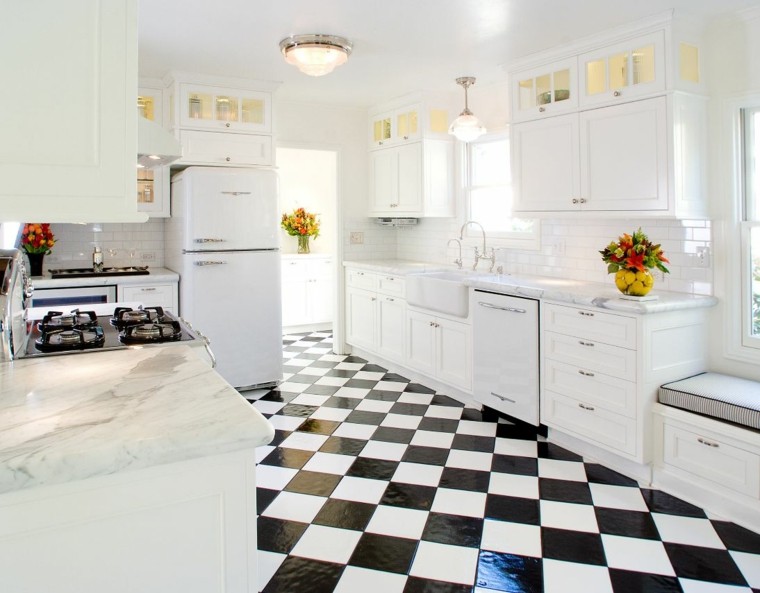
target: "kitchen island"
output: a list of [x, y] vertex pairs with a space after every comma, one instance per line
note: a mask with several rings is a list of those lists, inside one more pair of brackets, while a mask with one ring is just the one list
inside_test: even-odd
[[256, 592], [255, 468], [254, 449], [271, 441], [273, 427], [189, 347], [170, 345], [106, 352], [33, 358], [0, 365], [0, 572], [4, 590], [17, 592], [162, 591], [213, 591]]

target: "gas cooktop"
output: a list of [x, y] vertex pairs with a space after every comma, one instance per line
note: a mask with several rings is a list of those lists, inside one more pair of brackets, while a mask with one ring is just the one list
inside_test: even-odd
[[139, 266], [135, 267], [107, 267], [97, 271], [92, 268], [56, 269], [49, 270], [53, 279], [62, 278], [77, 278], [113, 276], [130, 275], [147, 275], [150, 273], [147, 266]]

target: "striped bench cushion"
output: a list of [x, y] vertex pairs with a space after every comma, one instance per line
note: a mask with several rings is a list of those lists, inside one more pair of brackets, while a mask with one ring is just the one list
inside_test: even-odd
[[760, 383], [717, 373], [707, 372], [692, 377], [662, 385], [659, 389], [658, 399], [663, 404], [760, 430]]

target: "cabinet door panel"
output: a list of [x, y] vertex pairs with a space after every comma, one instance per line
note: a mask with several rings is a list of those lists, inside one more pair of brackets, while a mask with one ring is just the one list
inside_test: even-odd
[[436, 333], [438, 356], [438, 373], [441, 380], [459, 387], [469, 392], [472, 390], [471, 333], [471, 326], [462, 323], [452, 322], [441, 319], [436, 319]]
[[371, 204], [372, 210], [379, 212], [390, 212], [392, 204], [398, 203], [398, 168], [397, 163], [398, 153], [392, 148], [371, 152], [370, 157], [370, 178]]
[[587, 111], [580, 114], [581, 124], [581, 194], [587, 200], [584, 207], [597, 210], [666, 210], [668, 206], [667, 191], [667, 176], [666, 99], [661, 97], [653, 99]]
[[404, 300], [380, 295], [378, 302], [378, 324], [377, 347], [380, 355], [390, 360], [405, 361], [406, 343], [405, 329], [406, 325], [406, 304]]
[[407, 360], [410, 367], [429, 374], [434, 374], [436, 369], [436, 354], [434, 317], [414, 311], [409, 311], [406, 317]]
[[422, 146], [420, 142], [408, 145], [400, 146], [395, 149], [398, 153], [398, 188], [397, 211], [405, 213], [413, 213], [421, 210], [422, 206]]
[[309, 323], [325, 323], [333, 320], [332, 278], [328, 277], [321, 278], [312, 278], [307, 285], [307, 295], [309, 318]]
[[370, 350], [374, 349], [375, 343], [375, 322], [376, 300], [374, 293], [356, 289], [348, 288], [346, 294], [347, 341], [351, 344]]

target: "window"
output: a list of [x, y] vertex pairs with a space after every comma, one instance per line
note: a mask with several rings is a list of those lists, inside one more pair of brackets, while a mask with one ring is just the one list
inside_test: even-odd
[[[481, 223], [490, 240], [496, 239], [495, 243], [500, 246], [534, 249], [539, 247], [540, 226], [538, 221], [512, 217], [512, 195], [509, 139], [507, 134], [490, 134], [470, 143], [466, 146], [465, 171], [466, 219]], [[469, 234], [475, 230], [468, 229]]]
[[743, 345], [760, 349], [760, 107], [743, 108], [741, 112], [742, 130], [743, 193], [741, 232], [742, 244], [742, 326]]

